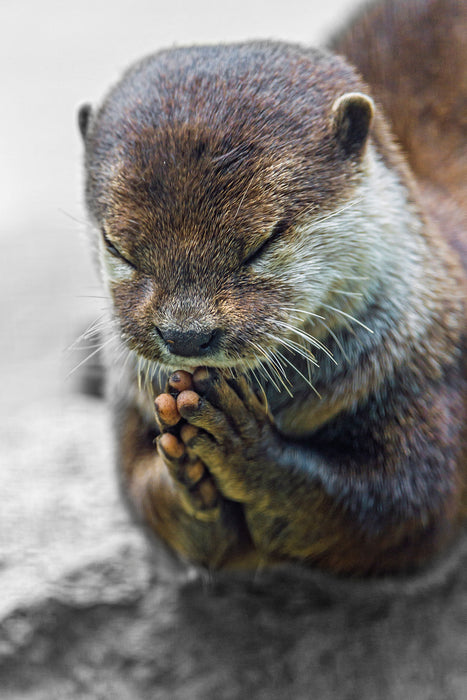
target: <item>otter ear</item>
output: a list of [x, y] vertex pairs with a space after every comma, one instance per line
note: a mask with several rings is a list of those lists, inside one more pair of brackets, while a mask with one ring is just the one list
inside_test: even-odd
[[356, 155], [361, 153], [366, 142], [371, 122], [375, 109], [373, 100], [369, 97], [362, 93], [354, 92], [356, 93], [346, 93], [338, 98], [334, 103], [332, 108], [333, 116], [333, 124], [336, 137], [346, 154], [351, 155]]
[[89, 124], [92, 113], [92, 108], [90, 104], [86, 103], [79, 108], [78, 115], [78, 124], [81, 136], [85, 139]]

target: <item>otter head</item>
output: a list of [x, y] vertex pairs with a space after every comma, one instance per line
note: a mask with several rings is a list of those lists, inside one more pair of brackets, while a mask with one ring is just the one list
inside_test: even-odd
[[[230, 46], [182, 49], [162, 52], [144, 60], [127, 73], [94, 115], [87, 104], [80, 112], [79, 123], [86, 144], [87, 205], [98, 236], [102, 269], [122, 338], [136, 355], [169, 368], [192, 368], [201, 364], [245, 370], [266, 363], [280, 363], [292, 352], [313, 357], [309, 337], [318, 338], [326, 334], [318, 319], [336, 291], [358, 279], [366, 254], [345, 215], [354, 202], [365, 171], [365, 152], [374, 107], [353, 71], [342, 59], [323, 53], [267, 42]], [[318, 321], [312, 337], [304, 328], [314, 320]]]

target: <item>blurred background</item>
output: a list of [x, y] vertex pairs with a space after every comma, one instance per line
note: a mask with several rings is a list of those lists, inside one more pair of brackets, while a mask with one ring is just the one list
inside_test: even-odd
[[67, 349], [86, 326], [99, 315], [102, 301], [95, 297], [101, 293], [86, 240], [85, 214], [82, 202], [82, 150], [76, 122], [77, 108], [85, 101], [97, 102], [130, 62], [162, 47], [195, 43], [212, 43], [257, 38], [276, 38], [309, 44], [322, 44], [329, 32], [344, 22], [355, 0], [281, 0], [236, 0], [232, 1], [142, 0], [81, 0], [77, 4], [58, 0], [27, 1], [0, 0], [0, 34], [2, 105], [0, 116], [0, 286], [0, 370], [2, 414], [9, 415], [26, 404], [39, 404], [46, 398], [63, 397], [74, 384], [74, 376], [67, 379], [68, 372], [82, 359], [78, 352]]

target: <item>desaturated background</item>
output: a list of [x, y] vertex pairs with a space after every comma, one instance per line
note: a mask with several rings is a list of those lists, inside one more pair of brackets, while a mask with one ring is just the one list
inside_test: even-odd
[[0, 417], [10, 416], [29, 403], [39, 410], [46, 399], [68, 396], [76, 375], [66, 376], [83, 357], [69, 347], [85, 327], [101, 313], [100, 289], [88, 246], [82, 191], [82, 150], [76, 122], [77, 108], [85, 101], [96, 103], [131, 62], [164, 46], [222, 42], [258, 38], [273, 38], [308, 44], [322, 44], [331, 31], [342, 23], [358, 2], [349, 0], [235, 0], [226, 2], [210, 0], [81, 0], [73, 3], [60, 0], [0, 0], [0, 320]]

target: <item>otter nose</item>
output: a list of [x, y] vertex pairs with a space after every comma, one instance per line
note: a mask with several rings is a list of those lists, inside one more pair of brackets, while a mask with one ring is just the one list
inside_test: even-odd
[[171, 354], [187, 357], [197, 357], [205, 355], [212, 351], [219, 334], [218, 329], [198, 330], [180, 330], [173, 328], [169, 328], [161, 329], [157, 328], [158, 333], [164, 342], [167, 348]]

